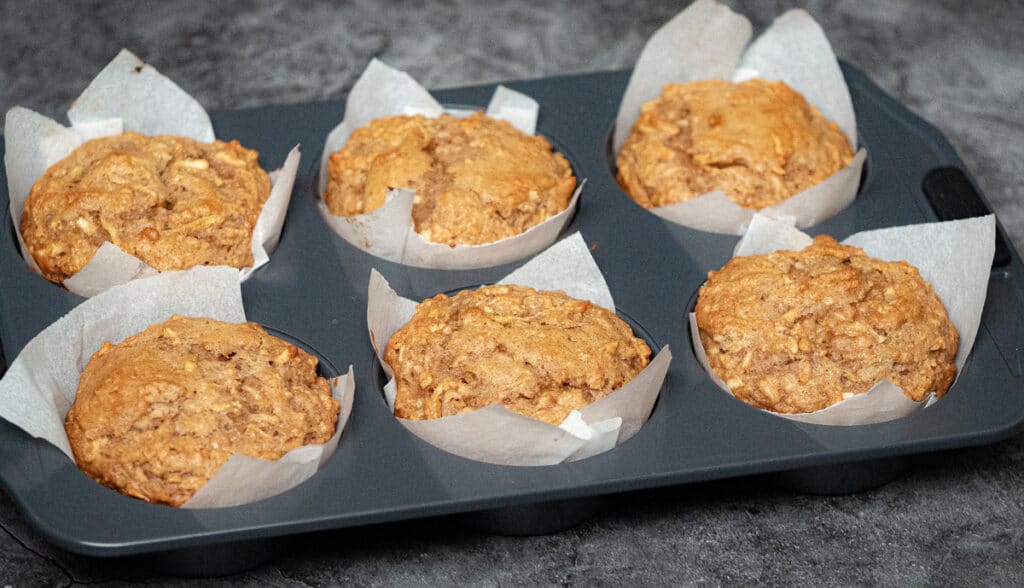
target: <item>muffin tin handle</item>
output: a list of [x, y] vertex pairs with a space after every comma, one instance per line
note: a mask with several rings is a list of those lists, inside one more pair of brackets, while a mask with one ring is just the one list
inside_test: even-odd
[[[922, 182], [922, 190], [932, 209], [941, 221], [956, 220], [994, 214], [965, 172], [956, 166], [942, 166], [930, 170], [925, 176]], [[995, 253], [992, 264], [993, 268], [1007, 265], [1011, 260], [1010, 251], [1001, 228], [997, 225]]]

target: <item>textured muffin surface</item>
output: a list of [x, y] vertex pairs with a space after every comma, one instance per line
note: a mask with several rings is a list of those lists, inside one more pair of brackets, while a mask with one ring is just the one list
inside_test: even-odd
[[758, 209], [775, 204], [819, 183], [850, 163], [853, 153], [848, 139], [834, 122], [828, 120], [799, 94], [784, 83], [753, 79], [740, 83], [712, 79], [665, 86], [660, 97], [643, 105], [641, 113], [620, 151], [617, 163], [619, 184], [638, 203], [646, 208], [663, 206], [692, 199], [710, 191], [723, 190], [728, 197], [743, 208]]
[[769, 254], [733, 258], [721, 270], [710, 272], [707, 282], [701, 287], [695, 311], [701, 339], [711, 367], [730, 387], [736, 397], [756, 407], [782, 413], [802, 413], [823, 409], [854, 394], [865, 392], [884, 378], [901, 387], [909, 398], [921, 401], [931, 390], [941, 397], [954, 381], [958, 334], [939, 298], [915, 267], [905, 262], [890, 262], [871, 258], [858, 248], [839, 244], [829, 236], [817, 236], [812, 245], [801, 251], [779, 251]]
[[384, 359], [394, 371], [397, 388], [395, 415], [404, 419], [430, 419], [470, 412], [498, 402], [512, 411], [557, 425], [573, 410], [581, 408], [605, 396], [632, 380], [648, 363], [651, 349], [614, 313], [589, 302], [571, 298], [559, 291], [538, 291], [527, 287], [499, 285], [461, 292], [452, 297], [440, 294], [419, 304], [413, 318], [389, 339]]
[[382, 206], [388, 189], [407, 188], [417, 191], [412, 214], [415, 229], [425, 240], [449, 245], [489, 243], [517, 235], [566, 208], [576, 184], [569, 164], [544, 137], [526, 135], [505, 121], [494, 119], [479, 112], [459, 119], [445, 114], [436, 119], [418, 115], [379, 118], [356, 130], [341, 150], [331, 154], [328, 165], [329, 179], [324, 198], [330, 213], [340, 216], [353, 216], [370, 212]]
[[252, 265], [251, 235], [270, 190], [269, 176], [258, 166], [258, 153], [241, 146], [237, 141], [206, 144], [188, 138], [169, 135], [147, 136], [130, 131], [85, 142], [60, 162], [50, 167], [31, 189], [21, 219], [21, 230], [26, 246], [47, 279], [59, 283], [85, 266], [103, 242], [107, 240], [159, 270], [185, 269], [198, 265], [228, 265], [241, 268]]
[[298, 446], [324, 443], [334, 434], [339, 408], [326, 380], [316, 374], [317, 359], [293, 345], [268, 334], [256, 323], [225, 323], [211, 319], [174, 316], [116, 344], [105, 343], [92, 357], [81, 376], [76, 398], [66, 418], [65, 426], [78, 466], [96, 481], [122, 493], [154, 503], [177, 506], [185, 502], [211, 478], [233, 453], [274, 461]]

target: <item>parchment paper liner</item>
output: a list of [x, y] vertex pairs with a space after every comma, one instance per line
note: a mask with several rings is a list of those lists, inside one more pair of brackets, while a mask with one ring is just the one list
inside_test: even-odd
[[[331, 154], [341, 149], [355, 130], [380, 117], [420, 114], [434, 119], [446, 111], [425, 89], [406, 73], [391, 68], [374, 58], [354, 86], [347, 99], [344, 120], [328, 134], [321, 160], [319, 182], [319, 209], [327, 224], [346, 241], [378, 257], [411, 266], [438, 269], [470, 269], [495, 266], [535, 254], [552, 244], [572, 216], [585, 180], [580, 180], [565, 210], [530, 228], [521, 234], [488, 244], [451, 246], [427, 241], [414, 230], [411, 214], [415, 192], [406, 188], [388, 191], [384, 205], [372, 212], [352, 217], [332, 215], [322, 199], [328, 180], [327, 164]], [[486, 111], [488, 116], [508, 121], [525, 134], [534, 135], [539, 106], [532, 98], [500, 85], [495, 91]], [[451, 111], [454, 116], [467, 115], [473, 111]]]
[[[842, 243], [859, 247], [872, 257], [892, 261], [904, 260], [918, 268], [924, 280], [928, 282], [942, 301], [959, 335], [959, 345], [955, 360], [958, 378], [973, 345], [981, 319], [994, 252], [995, 226], [994, 215], [963, 220], [910, 225], [860, 232], [850, 236]], [[807, 423], [827, 425], [858, 425], [884, 422], [905, 416], [936, 401], [933, 393], [919, 403], [912, 400], [897, 386], [884, 379], [866, 392], [852, 396], [827, 408], [810, 413], [788, 414], [769, 412], [778, 416]], [[781, 250], [801, 250], [812, 242], [811, 238], [794, 227], [792, 218], [776, 219], [755, 215], [747, 232], [737, 245], [734, 256], [754, 255]], [[689, 313], [691, 341], [698, 360], [715, 383], [731, 394], [730, 388], [710, 367], [699, 335], [695, 314]], [[955, 393], [955, 384], [947, 393]]]
[[[783, 81], [800, 93], [827, 118], [836, 122], [857, 151], [856, 120], [849, 91], [832, 49], [820, 26], [803, 10], [791, 10], [778, 17], [769, 29], [747, 47], [753, 28], [747, 19], [714, 0], [697, 0], [654, 33], [638, 59], [622, 100], [614, 129], [613, 144], [617, 155], [641, 110], [641, 105], [658, 97], [664, 85], [713, 78], [740, 81], [754, 77]], [[860, 148], [850, 164], [820, 183], [760, 212], [764, 216], [793, 216], [799, 227], [812, 226], [834, 215], [851, 204], [857, 193], [866, 151]], [[649, 209], [655, 214], [675, 223], [703, 231], [741, 235], [756, 211], [741, 207], [726, 197], [724, 191], [713, 191], [688, 201]]]
[[[85, 141], [98, 137], [114, 135], [130, 129], [147, 135], [170, 134], [188, 137], [204, 143], [212, 143], [215, 138], [209, 116], [198, 102], [170, 80], [123, 48], [73, 103], [68, 112], [71, 127], [66, 127], [44, 116], [19, 106], [10, 109], [6, 115], [5, 139], [6, 143], [5, 163], [7, 171], [11, 216], [23, 256], [33, 270], [38, 271], [38, 266], [26, 249], [20, 231], [21, 217], [25, 201], [33, 184], [52, 165], [64, 158]], [[297, 145], [288, 155], [281, 169], [270, 174], [272, 188], [255, 225], [251, 245], [255, 265], [240, 270], [243, 280], [269, 260], [269, 254], [276, 248], [298, 169], [300, 153]], [[106, 241], [82, 269], [63, 283], [67, 289], [82, 296], [92, 296], [114, 285], [158, 273], [155, 269], [112, 243]]]
[[[633, 436], [647, 420], [656, 401], [671, 360], [671, 351], [666, 345], [633, 380], [615, 392], [573, 413], [558, 427], [512, 412], [500, 405], [494, 405], [469, 413], [430, 420], [398, 419], [409, 431], [435, 446], [466, 458], [497, 464], [524, 466], [553, 464], [581, 459], [609, 450]], [[588, 300], [614, 312], [614, 302], [602, 275], [579, 233], [573, 233], [501, 280], [499, 284], [517, 284], [545, 290], [563, 290], [571, 297]], [[384, 391], [390, 408], [394, 408], [395, 385], [392, 371], [383, 358], [387, 342], [393, 334], [412, 317], [417, 303], [396, 294], [381, 275], [373, 269], [369, 283], [367, 319], [370, 337], [382, 366], [390, 379]]]
[[[22, 350], [0, 382], [0, 416], [34, 436], [48, 441], [74, 460], [64, 428], [64, 419], [75, 397], [80, 375], [92, 355], [104, 341], [117, 342], [175, 314], [208, 317], [229, 322], [245, 322], [238, 271], [227, 266], [207, 267], [199, 266], [186, 271], [170, 271], [113, 287], [82, 303], [31, 340]], [[354, 386], [353, 372], [350, 366], [348, 373], [332, 380], [332, 394], [339, 401], [340, 409], [335, 433], [326, 444], [297, 447], [276, 461], [268, 461], [235, 454], [182, 508], [207, 508], [239, 505], [279, 494], [310, 478], [333, 453], [352, 409]]]

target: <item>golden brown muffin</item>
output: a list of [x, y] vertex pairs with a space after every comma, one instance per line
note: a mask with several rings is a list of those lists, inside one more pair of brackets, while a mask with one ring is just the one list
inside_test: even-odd
[[489, 243], [517, 235], [566, 208], [576, 184], [569, 164], [544, 137], [526, 135], [507, 122], [491, 118], [479, 112], [463, 119], [445, 115], [435, 119], [422, 116], [395, 116], [376, 119], [355, 131], [341, 150], [331, 154], [328, 165], [329, 179], [324, 198], [330, 213], [339, 216], [353, 216], [370, 212], [383, 205], [387, 191], [394, 188], [410, 188], [416, 191], [412, 214], [415, 229], [426, 241], [451, 245]]
[[612, 312], [587, 301], [570, 298], [560, 291], [538, 291], [524, 286], [498, 285], [460, 292], [453, 297], [440, 294], [419, 304], [412, 319], [388, 340], [384, 361], [394, 370], [397, 387], [395, 416], [412, 419], [430, 419], [465, 413], [499, 402], [511, 411], [557, 425], [571, 412], [600, 399], [632, 380], [649, 363], [650, 349], [643, 340], [634, 336], [628, 326]]
[[178, 506], [190, 499], [234, 453], [274, 461], [298, 446], [326, 443], [335, 431], [339, 407], [325, 379], [316, 375], [317, 359], [293, 345], [268, 334], [256, 323], [226, 323], [210, 319], [175, 316], [111, 346], [108, 341], [93, 355], [81, 376], [76, 398], [64, 425], [78, 466], [94, 480], [117, 491], [149, 502]]
[[643, 105], [641, 113], [620, 151], [618, 159], [618, 182], [635, 201], [648, 209], [688, 200], [714, 190], [723, 190], [728, 197], [744, 208], [759, 209], [775, 204], [819, 183], [850, 163], [853, 153], [848, 139], [834, 122], [825, 119], [819, 111], [785, 83], [753, 79], [740, 83], [714, 79], [665, 86], [660, 97]]
[[169, 135], [145, 136], [134, 132], [86, 141], [60, 162], [50, 167], [31, 189], [20, 222], [25, 244], [46, 279], [60, 283], [86, 265], [103, 242], [109, 241], [160, 271], [186, 268], [198, 265], [228, 265], [241, 268], [252, 265], [251, 235], [271, 188], [267, 173], [258, 166], [258, 153], [241, 146], [237, 141], [206, 144], [188, 138]]
[[804, 413], [823, 409], [851, 395], [867, 391], [883, 378], [902, 388], [907, 396], [919, 402], [932, 390], [941, 397], [954, 381], [958, 334], [941, 301], [915, 267], [905, 262], [888, 262], [869, 257], [859, 248], [839, 244], [832, 237], [821, 235], [807, 249], [733, 258], [721, 270], [710, 272], [706, 283], [701, 287], [695, 311], [701, 339], [712, 369], [728, 384], [736, 397], [756, 407], [782, 413]]

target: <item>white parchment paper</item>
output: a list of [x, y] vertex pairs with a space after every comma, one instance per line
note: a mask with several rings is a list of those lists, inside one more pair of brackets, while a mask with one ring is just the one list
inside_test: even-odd
[[[378, 257], [411, 266], [440, 269], [469, 269], [495, 266], [535, 254], [552, 244], [571, 217], [585, 181], [580, 181], [566, 209], [536, 225], [519, 235], [488, 244], [451, 246], [427, 241], [414, 230], [411, 212], [415, 191], [407, 189], [389, 190], [383, 206], [369, 213], [350, 217], [332, 215], [321, 198], [319, 210], [329, 226], [348, 242]], [[438, 117], [445, 111], [428, 91], [407, 74], [373, 59], [354, 86], [347, 99], [344, 120], [330, 132], [324, 147], [320, 168], [319, 193], [323, 196], [328, 180], [327, 164], [331, 154], [341, 149], [355, 130], [368, 124], [374, 119], [389, 116], [422, 114], [428, 117]], [[534, 135], [540, 105], [530, 97], [500, 85], [495, 91], [486, 111], [487, 116], [508, 121], [525, 134]]]
[[[666, 345], [632, 381], [613, 393], [571, 414], [557, 427], [536, 419], [514, 413], [500, 405], [494, 405], [469, 413], [429, 420], [399, 419], [403, 426], [422, 439], [449, 452], [471, 459], [497, 464], [522, 466], [547, 465], [576, 460], [602, 453], [632, 437], [647, 420], [659, 393], [671, 360], [671, 352]], [[503, 279], [498, 283], [520, 285], [546, 290], [562, 290], [571, 297], [588, 300], [614, 312], [614, 302], [602, 275], [578, 232], [557, 243]], [[394, 408], [395, 385], [392, 369], [383, 361], [386, 345], [391, 336], [413, 317], [417, 303], [396, 294], [380, 274], [373, 270], [369, 284], [367, 318], [371, 340], [389, 380], [384, 392], [390, 408]]]
[[[955, 362], [959, 376], [976, 338], [986, 294], [995, 245], [995, 219], [990, 215], [970, 219], [896, 227], [861, 232], [850, 236], [842, 243], [862, 248], [869, 256], [890, 261], [906, 261], [915, 266], [942, 301], [959, 335], [959, 344]], [[918, 403], [906, 396], [898, 386], [883, 380], [866, 392], [854, 395], [825, 409], [809, 413], [795, 414], [772, 413], [782, 417], [808, 423], [828, 425], [854, 425], [878, 423], [899, 418], [934, 402], [934, 394]], [[792, 218], [777, 219], [755, 215], [749, 229], [736, 247], [735, 256], [762, 254], [780, 250], [801, 250], [812, 242], [811, 238], [794, 227]], [[698, 360], [718, 386], [730, 393], [728, 385], [711, 370], [699, 335], [695, 315], [689, 315], [691, 339]]]
[[[748, 47], [752, 29], [749, 21], [715, 0], [697, 0], [653, 34], [637, 61], [623, 97], [615, 124], [613, 143], [617, 154], [642, 110], [641, 105], [660, 96], [663, 85], [715, 78], [740, 81], [755, 77], [784, 82], [800, 93], [829, 119], [837, 123], [857, 151], [856, 120], [849, 91], [833, 51], [821, 27], [804, 10], [790, 10], [776, 19], [772, 26]], [[818, 184], [760, 212], [764, 216], [793, 216], [799, 227], [812, 226], [834, 215], [852, 203], [857, 193], [866, 151], [860, 148], [849, 165]], [[650, 209], [654, 213], [670, 221], [699, 230], [728, 234], [742, 234], [755, 213], [729, 200], [723, 191], [713, 191], [687, 201]]]
[[[209, 144], [215, 139], [212, 125], [206, 112], [198, 102], [170, 80], [126, 50], [122, 50], [97, 76], [74, 102], [67, 114], [72, 126], [66, 127], [44, 116], [19, 106], [10, 109], [6, 115], [5, 137], [6, 143], [5, 161], [10, 199], [10, 210], [24, 258], [31, 268], [38, 271], [38, 266], [26, 250], [20, 231], [20, 221], [25, 201], [34, 183], [48, 168], [62, 159], [87, 140], [133, 130], [146, 135], [171, 134], [188, 137]], [[252, 240], [253, 266], [241, 270], [243, 280], [269, 260], [269, 255], [276, 247], [298, 169], [300, 153], [297, 145], [289, 154], [281, 169], [270, 174], [272, 189], [257, 221]], [[66, 288], [82, 296], [92, 296], [112, 286], [157, 273], [152, 267], [108, 241], [79, 272], [64, 282]]]
[[[241, 296], [239, 272], [232, 267], [199, 267], [184, 271], [170, 271], [111, 288], [84, 302], [29, 341], [12, 363], [0, 383], [0, 416], [34, 436], [46, 440], [74, 459], [64, 428], [64, 419], [74, 400], [81, 374], [92, 355], [105, 341], [118, 342], [174, 315], [207, 317], [228, 322], [245, 322], [245, 316]], [[298, 447], [276, 461], [267, 461], [235, 454], [202, 489], [182, 506], [186, 508], [204, 508], [234, 506], [272, 496], [291, 488], [311, 477], [334, 451], [351, 411], [354, 391], [352, 369], [332, 382], [332, 393], [340, 405], [336, 432], [326, 444]]]

